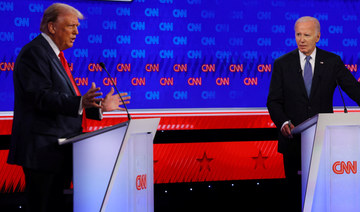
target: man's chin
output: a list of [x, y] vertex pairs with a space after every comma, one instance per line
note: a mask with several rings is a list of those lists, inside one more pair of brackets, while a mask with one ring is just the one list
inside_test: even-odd
[[67, 46], [67, 49], [73, 47], [73, 43], [69, 43]]
[[308, 52], [306, 49], [303, 49], [299, 48], [299, 51], [302, 53], [306, 55]]

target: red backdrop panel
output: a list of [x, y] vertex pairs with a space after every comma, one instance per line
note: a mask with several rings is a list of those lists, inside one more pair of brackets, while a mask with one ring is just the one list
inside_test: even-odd
[[282, 155], [277, 152], [277, 141], [256, 141], [246, 142], [243, 141], [239, 142], [220, 142], [188, 143], [164, 144], [154, 144], [154, 159], [155, 183], [199, 182], [210, 181], [243, 180], [248, 179], [261, 179], [284, 178], [283, 160]]

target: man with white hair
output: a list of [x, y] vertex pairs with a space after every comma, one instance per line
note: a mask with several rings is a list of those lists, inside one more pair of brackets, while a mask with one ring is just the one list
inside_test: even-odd
[[282, 56], [274, 61], [273, 70], [267, 102], [267, 107], [272, 120], [279, 131], [278, 152], [283, 153], [285, 174], [289, 183], [287, 197], [290, 199], [286, 202], [293, 207], [290, 211], [301, 211], [301, 179], [300, 175], [301, 165], [301, 156], [300, 135], [291, 135], [291, 129], [311, 117], [319, 113], [333, 113], [333, 97], [335, 89], [338, 85], [360, 106], [360, 85], [348, 69], [347, 69], [339, 56], [316, 47], [316, 43], [320, 40], [320, 23], [316, 18], [305, 16], [298, 19], [295, 24], [295, 37], [298, 48]]

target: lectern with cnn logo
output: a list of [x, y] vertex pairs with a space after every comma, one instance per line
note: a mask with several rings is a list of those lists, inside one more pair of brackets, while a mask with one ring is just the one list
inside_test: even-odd
[[301, 133], [302, 169], [302, 194], [303, 212], [352, 212], [359, 211], [360, 207], [360, 175], [357, 164], [360, 159], [360, 113], [355, 112], [351, 113], [319, 114], [304, 122], [293, 129], [291, 133]]
[[75, 212], [96, 212], [103, 211], [110, 212], [114, 211], [137, 212], [154, 212], [153, 167], [153, 141], [160, 119], [133, 119], [129, 121], [71, 138], [59, 141], [60, 145], [73, 145], [73, 159], [74, 209]]

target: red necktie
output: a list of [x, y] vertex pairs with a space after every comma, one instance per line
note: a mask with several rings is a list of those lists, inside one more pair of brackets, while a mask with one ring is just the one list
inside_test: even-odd
[[[77, 96], [81, 96], [81, 94], [76, 84], [71, 73], [69, 66], [64, 56], [64, 54], [61, 50], [59, 54], [60, 60], [70, 80], [75, 91], [77, 95]], [[82, 127], [85, 132], [87, 131], [87, 121], [85, 113], [85, 110], [83, 110], [82, 123]]]
[[78, 96], [81, 96], [81, 94], [74, 80], [69, 67], [67, 62], [64, 56], [64, 54], [61, 50], [59, 54], [60, 60], [70, 80], [75, 91]]

